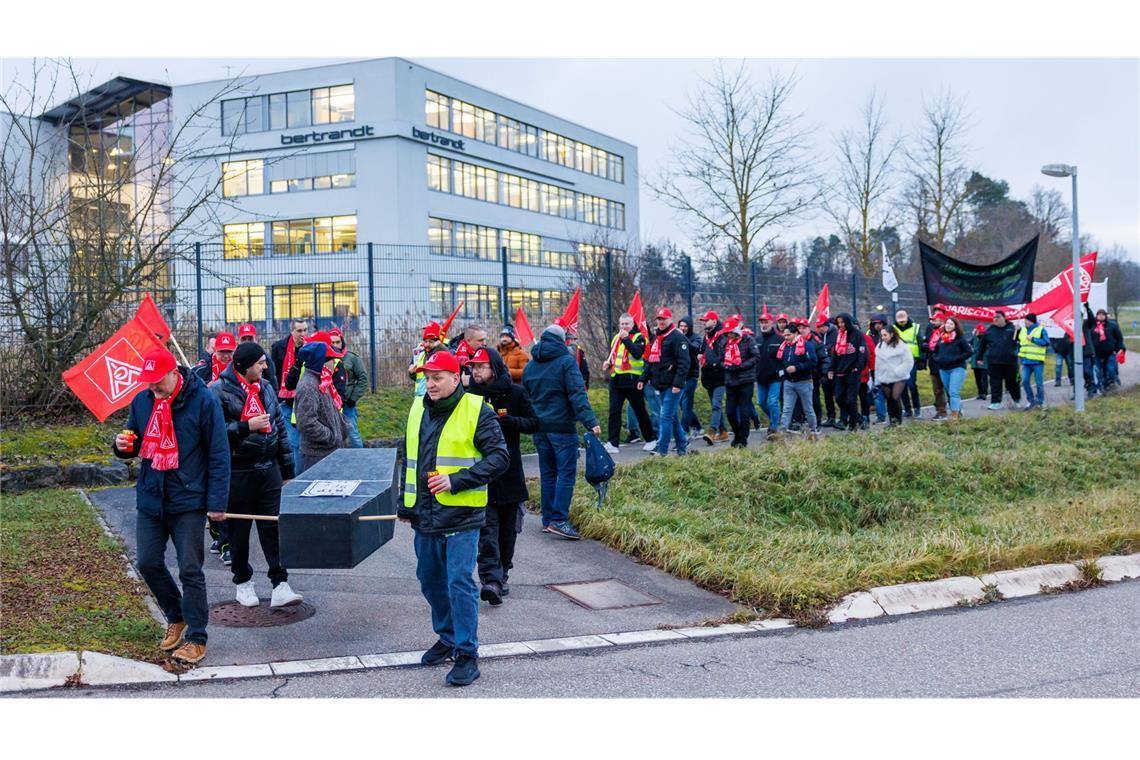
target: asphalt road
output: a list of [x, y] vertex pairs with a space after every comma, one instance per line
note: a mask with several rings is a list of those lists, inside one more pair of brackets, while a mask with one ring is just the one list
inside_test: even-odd
[[1124, 698], [1140, 696], [1140, 580], [1092, 590], [1002, 602], [983, 606], [812, 630], [790, 630], [745, 638], [681, 642], [614, 650], [484, 661], [481, 680], [463, 690], [442, 685], [446, 668], [414, 668], [222, 682], [107, 689], [54, 690], [38, 696], [85, 698], [104, 697], [385, 697], [408, 698], [437, 697], [711, 697], [874, 698], [979, 697]]

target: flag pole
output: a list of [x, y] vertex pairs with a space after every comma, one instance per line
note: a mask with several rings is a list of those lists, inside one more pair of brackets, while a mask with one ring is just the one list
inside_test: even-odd
[[178, 342], [172, 332], [172, 334], [169, 337], [180, 357], [182, 359], [183, 365], [188, 367], [191, 366], [186, 357]]

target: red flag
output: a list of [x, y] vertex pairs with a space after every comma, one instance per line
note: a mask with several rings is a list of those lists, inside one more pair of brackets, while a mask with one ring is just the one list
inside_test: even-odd
[[[1072, 340], [1076, 343], [1074, 327], [1074, 321], [1073, 306], [1071, 300], [1054, 311], [1051, 318], [1053, 322], [1061, 326], [1064, 331], [1069, 335]], [[1083, 347], [1083, 334], [1081, 344]]]
[[92, 413], [102, 422], [113, 412], [128, 405], [138, 391], [144, 387], [137, 379], [142, 369], [143, 357], [151, 350], [161, 346], [150, 327], [133, 318], [82, 361], [62, 373], [63, 380]]
[[446, 341], [448, 331], [454, 320], [465, 303], [465, 299], [462, 299], [448, 318], [444, 322], [441, 327], [440, 334], [440, 341]]
[[815, 303], [809, 316], [809, 323], [814, 318], [817, 327], [830, 318], [829, 301], [829, 289], [827, 284], [824, 284]]
[[640, 296], [640, 291], [638, 290], [631, 301], [628, 312], [633, 318], [635, 323], [639, 328], [644, 336], [648, 339], [649, 335], [645, 315], [644, 308]]
[[165, 343], [171, 337], [171, 330], [165, 321], [160, 311], [148, 292], [139, 305], [134, 318], [156, 336], [160, 342]]
[[579, 319], [580, 286], [574, 293], [563, 313], [555, 322], [565, 328], [567, 332], [577, 334]]
[[515, 317], [515, 330], [521, 346], [525, 347], [529, 346], [535, 342], [535, 337], [523, 310], [521, 306], [517, 310]]

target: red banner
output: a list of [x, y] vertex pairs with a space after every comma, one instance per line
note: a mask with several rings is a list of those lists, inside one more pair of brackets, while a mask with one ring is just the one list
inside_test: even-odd
[[814, 322], [816, 326], [820, 326], [830, 318], [829, 301], [829, 289], [827, 284], [825, 283], [822, 288], [809, 316], [809, 322]]
[[579, 318], [580, 287], [574, 293], [563, 313], [555, 322], [559, 324], [569, 333], [577, 334]]
[[[1071, 312], [1072, 300], [1073, 269], [1071, 264], [1048, 282], [1049, 288], [1040, 296], [1028, 304], [1007, 306], [1003, 308], [936, 304], [932, 307], [957, 318], [973, 321], [991, 322], [995, 311], [1002, 310], [1008, 320], [1023, 319], [1027, 313], [1048, 314], [1062, 308], [1067, 303]], [[1098, 252], [1093, 252], [1080, 257], [1080, 289], [1082, 302], [1087, 302], [1095, 270]]]
[[63, 381], [102, 423], [111, 413], [127, 406], [139, 390], [144, 387], [137, 379], [142, 369], [143, 357], [150, 351], [161, 346], [151, 328], [133, 318], [87, 357], [62, 374]]
[[160, 311], [148, 292], [139, 305], [134, 318], [152, 332], [160, 342], [165, 343], [171, 337], [171, 330], [165, 321]]
[[521, 345], [525, 348], [534, 343], [535, 337], [523, 310], [521, 306], [517, 310], [515, 317], [515, 327], [516, 335]]

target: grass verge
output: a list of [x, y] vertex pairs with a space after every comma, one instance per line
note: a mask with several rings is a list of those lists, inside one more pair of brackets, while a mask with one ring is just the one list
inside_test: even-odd
[[1140, 392], [1133, 391], [1092, 402], [1082, 417], [1063, 407], [1035, 414], [1017, 413], [944, 425], [907, 425], [870, 436], [831, 436], [814, 444], [801, 441], [784, 446], [681, 459], [651, 460], [617, 470], [602, 511], [595, 510], [593, 489], [578, 488], [573, 505], [574, 521], [582, 533], [674, 574], [728, 594], [734, 601], [794, 618], [857, 590], [883, 585], [984, 572], [1140, 550]]
[[4, 610], [0, 628], [0, 653], [6, 654], [84, 649], [139, 659], [154, 660], [157, 653], [155, 645], [162, 632], [147, 610], [143, 586], [125, 573], [122, 547], [102, 531], [90, 505], [74, 490], [52, 489], [19, 495], [4, 495], [0, 507], [0, 604]]

